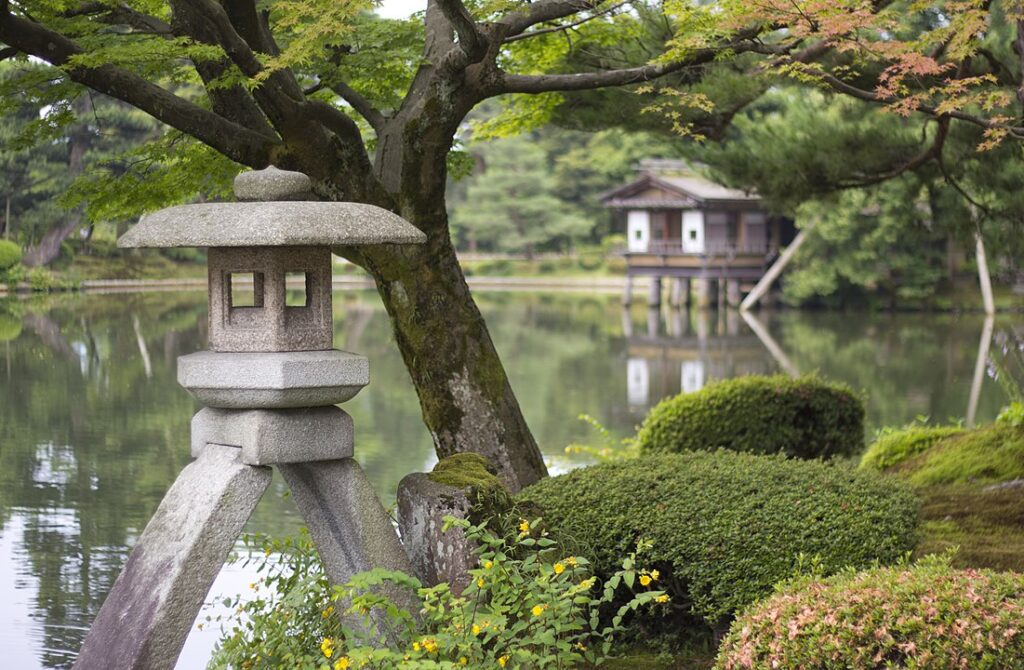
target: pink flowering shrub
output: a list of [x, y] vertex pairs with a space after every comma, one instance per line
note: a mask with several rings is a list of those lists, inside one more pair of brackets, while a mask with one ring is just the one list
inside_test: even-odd
[[732, 625], [718, 652], [716, 670], [883, 670], [899, 668], [937, 670], [1011, 670], [1024, 668], [1024, 574], [951, 569], [948, 557], [930, 557], [911, 567], [878, 568], [860, 572], [847, 572], [825, 579], [803, 578], [780, 587], [774, 595], [748, 608]]

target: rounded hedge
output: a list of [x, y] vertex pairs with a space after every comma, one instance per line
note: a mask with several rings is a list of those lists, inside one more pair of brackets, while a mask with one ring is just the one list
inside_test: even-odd
[[0, 272], [8, 270], [21, 262], [22, 254], [20, 247], [16, 244], [7, 240], [0, 240]]
[[902, 429], [894, 430], [881, 434], [862, 456], [860, 466], [877, 470], [884, 470], [899, 464], [914, 456], [927, 450], [938, 442], [948, 437], [962, 433], [964, 429], [952, 426], [942, 426], [938, 427], [913, 425]]
[[578, 552], [590, 558], [598, 575], [611, 575], [640, 538], [655, 543], [645, 559], [667, 577], [659, 586], [668, 590], [675, 604], [687, 604], [689, 612], [717, 628], [738, 610], [770, 592], [776, 583], [792, 575], [800, 563], [814, 556], [828, 574], [844, 567], [893, 562], [914, 547], [919, 502], [907, 485], [899, 480], [845, 465], [721, 451], [649, 456], [592, 466], [541, 481], [523, 490], [517, 499], [540, 506], [546, 523], [561, 537], [578, 545]]
[[848, 386], [824, 381], [815, 377], [792, 378], [784, 375], [748, 376], [715, 382], [699, 391], [681, 394], [664, 400], [651, 410], [638, 432], [637, 439], [641, 450], [648, 452], [676, 452], [722, 448], [755, 453], [782, 453], [801, 458], [814, 458], [854, 454], [863, 449], [865, 409], [862, 401]]
[[720, 648], [715, 670], [871, 670], [890, 668], [997, 670], [1024, 669], [1024, 574], [952, 569], [944, 558], [933, 557], [910, 568], [883, 568], [857, 573], [846, 573], [822, 580], [799, 580], [781, 588], [776, 594], [752, 607], [735, 621]]

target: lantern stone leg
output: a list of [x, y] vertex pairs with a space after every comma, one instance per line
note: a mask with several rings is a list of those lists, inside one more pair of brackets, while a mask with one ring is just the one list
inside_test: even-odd
[[359, 203], [309, 202], [310, 180], [303, 174], [269, 169], [240, 175], [235, 182], [235, 195], [244, 202], [185, 205], [150, 214], [118, 241], [120, 247], [208, 247], [210, 350], [178, 358], [178, 382], [205, 406], [192, 419], [191, 453], [197, 460], [183, 470], [141, 536], [88, 635], [74, 667], [83, 670], [162, 670], [173, 666], [214, 579], [272, 476], [269, 466], [279, 467], [310, 530], [329, 577], [335, 584], [345, 583], [357, 572], [380, 567], [412, 573], [410, 563], [387, 514], [353, 456], [354, 446], [352, 418], [339, 407], [370, 382], [366, 357], [332, 349], [331, 245], [423, 243], [425, 235], [391, 212]]
[[242, 464], [239, 449], [211, 444], [176, 479], [133, 549], [125, 566], [107, 597], [84, 642], [74, 667], [83, 670], [117, 670], [123, 668], [158, 670], [173, 668], [183, 645], [208, 592], [242, 529], [271, 480], [271, 469]]

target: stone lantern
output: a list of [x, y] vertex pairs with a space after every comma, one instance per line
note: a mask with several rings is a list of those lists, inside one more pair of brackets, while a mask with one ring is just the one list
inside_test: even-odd
[[140, 537], [86, 637], [74, 668], [159, 670], [173, 666], [214, 579], [271, 479], [271, 465], [279, 469], [320, 553], [327, 575], [340, 585], [357, 572], [375, 567], [412, 571], [389, 518], [353, 456], [354, 441], [351, 417], [336, 405], [351, 398], [370, 382], [367, 358], [332, 348], [331, 246], [423, 243], [425, 235], [392, 212], [366, 204], [311, 201], [309, 177], [273, 168], [240, 174], [234, 185], [237, 203], [205, 203], [173, 207], [148, 215], [118, 241], [120, 247], [203, 247], [208, 248], [209, 350], [184, 356], [178, 359], [178, 380], [204, 407], [192, 419], [191, 454], [195, 459], [179, 475]]

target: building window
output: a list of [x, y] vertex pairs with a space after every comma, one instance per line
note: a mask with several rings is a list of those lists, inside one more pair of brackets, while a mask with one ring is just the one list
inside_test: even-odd
[[643, 236], [643, 233], [641, 229], [636, 229], [635, 232], [635, 239], [638, 241], [642, 240]]
[[692, 228], [689, 232], [689, 238], [692, 242], [697, 240], [697, 230]]

